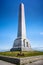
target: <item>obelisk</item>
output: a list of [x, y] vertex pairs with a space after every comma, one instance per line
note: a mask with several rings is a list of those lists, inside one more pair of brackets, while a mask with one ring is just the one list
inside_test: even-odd
[[20, 38], [25, 37], [26, 39], [26, 31], [25, 20], [24, 8], [24, 4], [22, 2], [20, 5], [19, 12], [19, 16], [18, 27], [18, 36], [16, 37], [22, 37]]
[[24, 9], [24, 5], [25, 4], [21, 3], [19, 9], [19, 14], [18, 18], [19, 16], [18, 23], [18, 29], [17, 38], [14, 40], [13, 47], [11, 50], [12, 51], [30, 51], [31, 49], [30, 43], [28, 39], [26, 37], [26, 30], [25, 17]]

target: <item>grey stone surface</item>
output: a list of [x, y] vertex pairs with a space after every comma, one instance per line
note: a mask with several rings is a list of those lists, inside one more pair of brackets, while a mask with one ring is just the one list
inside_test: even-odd
[[43, 60], [43, 55], [41, 56], [35, 56], [23, 58], [20, 58], [20, 63], [22, 64], [26, 64], [30, 62], [34, 62], [39, 60]]
[[18, 29], [17, 38], [14, 40], [13, 47], [11, 50], [12, 51], [31, 51], [32, 50], [31, 47], [30, 43], [26, 36], [26, 30], [25, 19], [24, 8], [24, 4], [22, 2], [20, 5], [19, 12], [19, 16], [18, 25]]
[[34, 63], [37, 61], [43, 60], [43, 55], [39, 56], [35, 56], [29, 57], [19, 58], [15, 57], [11, 57], [5, 56], [7, 57], [3, 56], [0, 56], [0, 60], [2, 60], [12, 63], [20, 65], [25, 64], [27, 64], [31, 62]]
[[8, 62], [7, 62], [0, 60], [0, 65], [16, 65]]
[[21, 59], [12, 57], [6, 56], [0, 56], [0, 60], [3, 60], [11, 63], [20, 65], [20, 60]]
[[43, 65], [43, 60], [39, 60], [28, 64], [25, 65]]
[[[39, 60], [31, 63], [24, 64], [27, 65], [43, 65], [43, 60]], [[15, 64], [14, 64], [7, 62], [0, 60], [0, 65], [17, 65]]]

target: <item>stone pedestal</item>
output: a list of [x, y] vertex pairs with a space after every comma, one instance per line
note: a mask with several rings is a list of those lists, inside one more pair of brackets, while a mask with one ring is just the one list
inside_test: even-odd
[[31, 51], [31, 47], [28, 39], [20, 38], [18, 38], [14, 40], [13, 47], [11, 50], [12, 51]]

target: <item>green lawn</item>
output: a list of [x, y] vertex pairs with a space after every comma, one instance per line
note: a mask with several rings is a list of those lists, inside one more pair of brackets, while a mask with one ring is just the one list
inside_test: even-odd
[[14, 51], [16, 52], [0, 52], [0, 55], [8, 56], [17, 57], [25, 57], [34, 56], [43, 55], [43, 52], [37, 51], [35, 51], [23, 52], [21, 54], [24, 54], [22, 55], [17, 55], [20, 54], [20, 53], [19, 51]]

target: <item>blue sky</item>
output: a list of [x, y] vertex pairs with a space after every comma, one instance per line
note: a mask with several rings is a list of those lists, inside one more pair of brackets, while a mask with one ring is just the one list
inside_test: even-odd
[[0, 0], [0, 49], [8, 49], [12, 48], [13, 43], [17, 36], [17, 33], [18, 29], [17, 31], [18, 27], [18, 21], [19, 7], [20, 3], [23, 2], [25, 7], [25, 14], [26, 28], [27, 37], [30, 41], [31, 47], [34, 47], [32, 48], [37, 47], [35, 48], [39, 47], [43, 47], [43, 0]]

